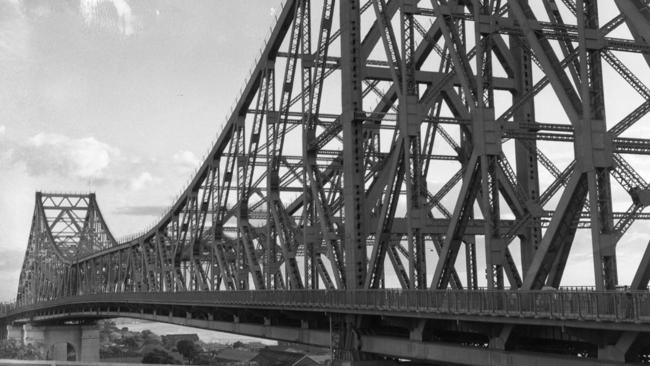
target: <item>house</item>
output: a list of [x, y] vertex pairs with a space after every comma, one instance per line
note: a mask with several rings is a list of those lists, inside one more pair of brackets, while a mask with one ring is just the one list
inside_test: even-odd
[[282, 366], [293, 365], [305, 356], [303, 353], [288, 352], [266, 348], [259, 350], [259, 354], [250, 361], [255, 362], [260, 366]]
[[331, 359], [330, 355], [305, 355], [305, 356], [297, 361], [292, 365], [290, 366], [316, 366], [325, 365], [327, 361]]
[[309, 357], [309, 356], [306, 355], [291, 365], [292, 366], [317, 366], [321, 365], [316, 361]]
[[230, 362], [234, 363], [239, 362], [239, 363], [250, 362], [258, 355], [257, 353], [241, 349], [235, 349], [227, 348], [217, 353], [215, 357], [215, 361], [223, 363]]

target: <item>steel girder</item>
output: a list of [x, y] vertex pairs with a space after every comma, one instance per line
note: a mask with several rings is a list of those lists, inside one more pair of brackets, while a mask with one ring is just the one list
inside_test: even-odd
[[[590, 228], [594, 268], [594, 288], [611, 291], [619, 285], [616, 249], [635, 220], [650, 218], [642, 211], [650, 202], [650, 187], [635, 167], [634, 155], [650, 154], [650, 140], [629, 135], [650, 110], [650, 90], [638, 75], [643, 72], [621, 61], [624, 53], [650, 55], [647, 3], [639, 0], [616, 0], [620, 14], [600, 14], [595, 0], [494, 1], [462, 0], [322, 0], [289, 0], [284, 8], [232, 112], [202, 166], [170, 210], [152, 229], [116, 244], [102, 219], [93, 196], [87, 196], [87, 214], [78, 215], [62, 203], [38, 199], [19, 290], [19, 301], [30, 303], [70, 293], [141, 291], [169, 292], [261, 289], [353, 289], [395, 287], [414, 289], [478, 288], [481, 283], [492, 289], [517, 288], [532, 290], [560, 286], [579, 229]], [[604, 106], [609, 97], [602, 72], [606, 64], [644, 101], [618, 121], [609, 116]], [[544, 93], [557, 96], [555, 122], [538, 121]], [[555, 161], [553, 148], [561, 143], [573, 161], [566, 164]], [[629, 39], [609, 36], [622, 23], [630, 30]], [[53, 263], [40, 263], [43, 248], [56, 255]], [[48, 219], [47, 207], [58, 207], [57, 215]], [[630, 196], [614, 201], [617, 190]], [[477, 274], [485, 262], [486, 278]], [[500, 335], [507, 341], [511, 328]]]
[[52, 194], [37, 192], [36, 197], [32, 225], [20, 277], [17, 298], [20, 302], [29, 303], [51, 300], [61, 296], [77, 293], [77, 287], [79, 272], [74, 268], [74, 264], [78, 259], [100, 251], [114, 247], [117, 243], [105, 223], [94, 194]]
[[[467, 228], [482, 222], [489, 276], [487, 286], [502, 289], [504, 273], [512, 286], [534, 288], [559, 284], [576, 228], [590, 227], [594, 245], [596, 288], [611, 288], [617, 285], [614, 247], [647, 203], [647, 184], [621, 154], [644, 153], [650, 141], [618, 137], [644, 114], [640, 113], [607, 131], [601, 68], [603, 59], [646, 100], [650, 91], [614, 53], [624, 51], [646, 53], [645, 28], [634, 11], [645, 14], [641, 3], [616, 2], [622, 13], [600, 28], [596, 6], [588, 2], [557, 4], [550, 0], [542, 3], [550, 22], [537, 20], [539, 10], [524, 3], [371, 0], [366, 3], [323, 1], [318, 24], [312, 26], [312, 3], [291, 0], [285, 8], [226, 126], [191, 184], [156, 227], [125, 243], [76, 250], [75, 266], [91, 272], [93, 260], [123, 256], [124, 280], [143, 282], [132, 286], [151, 289], [213, 289], [213, 283], [225, 289], [318, 287], [320, 282], [331, 288], [384, 286], [387, 270], [405, 287], [426, 288], [430, 279], [436, 288], [445, 288], [455, 276], [455, 261], [461, 242], [471, 246], [477, 231], [469, 233]], [[549, 85], [557, 95], [570, 124], [540, 123], [535, 119], [535, 96]], [[450, 161], [459, 161], [461, 169], [434, 193], [428, 187], [440, 155], [432, 152], [451, 147]], [[574, 144], [575, 161], [562, 170], [539, 148], [539, 141], [565, 141]], [[612, 211], [610, 174], [634, 199], [627, 212]], [[608, 33], [625, 21], [629, 23], [634, 40], [608, 39]], [[501, 146], [512, 138], [515, 142], [517, 167], [513, 170]], [[68, 249], [86, 228], [78, 227], [67, 239], [60, 235], [59, 247]], [[439, 221], [436, 212], [449, 221], [447, 231], [431, 232], [428, 225]], [[540, 165], [556, 179], [544, 188], [538, 178]], [[427, 279], [427, 266], [436, 261], [425, 248], [435, 248], [441, 259], [434, 265], [433, 278]], [[516, 264], [508, 244], [519, 239], [522, 259]], [[476, 272], [475, 250], [467, 250], [468, 272]], [[461, 184], [454, 210], [447, 209], [455, 185]], [[512, 104], [494, 98], [501, 89], [512, 94]], [[90, 210], [89, 220], [104, 223], [98, 210]], [[62, 210], [55, 224], [70, 219], [70, 211]], [[453, 286], [477, 286], [471, 275], [464, 285], [455, 279]], [[339, 91], [342, 104], [323, 97]], [[548, 203], [566, 186], [559, 204]], [[518, 220], [514, 227], [501, 217], [505, 214]], [[460, 139], [447, 132], [450, 127], [459, 131]], [[302, 149], [284, 141], [302, 141]], [[312, 33], [319, 35], [316, 46], [312, 46]], [[340, 75], [340, 84], [333, 86], [336, 73]], [[534, 77], [538, 69], [544, 72], [544, 77]], [[336, 6], [342, 18], [335, 22]], [[127, 273], [137, 267], [145, 273]], [[497, 117], [496, 108], [506, 111]]]

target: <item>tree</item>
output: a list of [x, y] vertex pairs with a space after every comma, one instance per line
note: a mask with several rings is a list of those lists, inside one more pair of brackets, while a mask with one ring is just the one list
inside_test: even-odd
[[2, 340], [0, 343], [0, 359], [4, 358], [7, 359], [37, 360], [41, 360], [45, 358], [43, 352], [36, 347], [32, 345], [25, 345], [20, 342], [13, 340]]
[[177, 342], [176, 347], [177, 351], [186, 359], [191, 363], [193, 359], [197, 356], [200, 350], [194, 342], [186, 339], [183, 339]]
[[179, 364], [178, 360], [177, 360], [170, 354], [166, 350], [159, 348], [155, 348], [145, 354], [141, 362], [144, 364]]
[[138, 348], [139, 348], [140, 344], [139, 344], [138, 340], [134, 334], [127, 334], [123, 336], [122, 340], [122, 344], [128, 348], [130, 350], [134, 350]]
[[144, 329], [141, 333], [141, 336], [143, 341], [143, 345], [146, 346], [158, 346], [162, 345], [162, 342], [161, 337], [149, 330]]

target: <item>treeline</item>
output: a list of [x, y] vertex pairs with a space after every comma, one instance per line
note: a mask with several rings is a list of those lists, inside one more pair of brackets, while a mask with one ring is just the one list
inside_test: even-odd
[[30, 360], [44, 360], [46, 356], [41, 348], [31, 345], [24, 345], [22, 342], [14, 340], [0, 340], [0, 359], [7, 359]]

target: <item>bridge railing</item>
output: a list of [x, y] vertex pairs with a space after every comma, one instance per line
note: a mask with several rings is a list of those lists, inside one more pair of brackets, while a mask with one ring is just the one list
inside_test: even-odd
[[147, 292], [88, 294], [18, 308], [18, 312], [68, 304], [113, 303], [145, 304], [150, 303], [176, 305], [275, 308], [332, 312], [387, 313], [402, 313], [406, 316], [425, 314], [481, 316], [494, 316], [564, 320], [577, 320], [650, 323], [650, 291], [578, 291], [556, 290], [527, 291], [501, 290], [365, 290], [302, 290], [274, 291], [253, 291], [183, 292], [158, 293]]
[[630, 322], [650, 322], [650, 292], [613, 291], [609, 292], [586, 291], [475, 291], [384, 290], [334, 291], [322, 291], [263, 291], [225, 292], [219, 295], [218, 303], [276, 307], [292, 307], [371, 311], [463, 314], [471, 315], [508, 316], [534, 318], [623, 321]]

